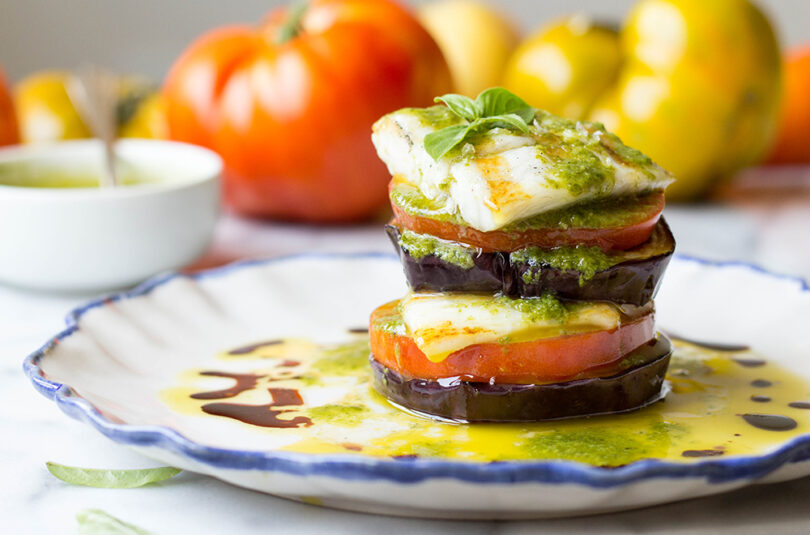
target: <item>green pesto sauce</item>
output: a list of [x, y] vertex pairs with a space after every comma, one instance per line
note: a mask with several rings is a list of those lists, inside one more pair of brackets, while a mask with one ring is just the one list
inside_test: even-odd
[[646, 218], [658, 202], [657, 197], [648, 193], [642, 196], [630, 196], [602, 199], [581, 203], [540, 214], [514, 223], [504, 228], [505, 231], [522, 231], [537, 228], [557, 228], [565, 230], [571, 228], [604, 228], [623, 227]]
[[368, 360], [370, 352], [368, 340], [363, 340], [359, 341], [347, 343], [325, 349], [323, 353], [324, 356], [314, 361], [311, 366], [311, 370], [323, 375], [348, 375], [361, 374], [365, 372], [368, 365]]
[[447, 222], [459, 225], [467, 226], [466, 222], [463, 221], [459, 215], [447, 211], [445, 205], [440, 201], [430, 199], [424, 196], [417, 187], [406, 183], [400, 183], [390, 190], [390, 200], [394, 204], [410, 215], [428, 218], [440, 221]]
[[[549, 182], [552, 186], [566, 189], [573, 197], [588, 192], [603, 194], [611, 190], [615, 181], [615, 167], [606, 163], [598, 156], [612, 156], [626, 164], [641, 169], [648, 177], [654, 177], [650, 168], [653, 164], [651, 159], [636, 149], [627, 146], [614, 134], [607, 132], [603, 124], [596, 122], [576, 121], [554, 115], [542, 110], [535, 110], [534, 124], [530, 127], [537, 144], [535, 148], [537, 157], [546, 164], [552, 177]], [[454, 114], [446, 106], [439, 105], [426, 108], [408, 108], [402, 111], [417, 117], [421, 124], [437, 130], [464, 123], [463, 119]], [[486, 138], [504, 133], [502, 128], [490, 128], [474, 134], [468, 141], [447, 153], [444, 158], [454, 161], [465, 160], [475, 156], [474, 146]]]
[[535, 114], [535, 120], [540, 128], [542, 130], [551, 133], [559, 135], [569, 132], [576, 131], [577, 127], [577, 122], [573, 120], [551, 114], [542, 110], [537, 110]]
[[[650, 178], [655, 178], [651, 168], [654, 164], [651, 158], [634, 148], [624, 144], [618, 136], [607, 131], [602, 123], [585, 121], [577, 122], [552, 115], [539, 110], [536, 115], [536, 119], [541, 129], [553, 135], [562, 156], [571, 161], [562, 161], [553, 165], [554, 173], [561, 179], [562, 185], [575, 195], [592, 189], [603, 190], [612, 188], [615, 169], [611, 166], [605, 166], [594, 153], [607, 153], [629, 166], [638, 168]], [[584, 172], [585, 176], [579, 176]]]
[[595, 191], [602, 192], [611, 189], [614, 181], [615, 169], [605, 164], [586, 146], [576, 143], [572, 143], [568, 146], [563, 148], [565, 155], [561, 157], [549, 158], [550, 153], [544, 145], [537, 145], [538, 152], [542, 159], [551, 160], [551, 172], [555, 179], [552, 184], [557, 188], [564, 187], [572, 196], [578, 196], [584, 193]]
[[606, 133], [602, 135], [605, 140], [603, 144], [623, 161], [628, 164], [644, 167], [653, 165], [652, 159], [638, 150], [632, 147], [626, 145], [621, 141], [619, 137], [612, 133]]
[[402, 316], [397, 312], [392, 312], [391, 314], [382, 316], [375, 318], [374, 328], [379, 331], [394, 334], [404, 334], [406, 331]]
[[605, 152], [607, 147], [601, 142], [605, 127], [598, 123], [583, 122], [579, 123], [538, 110], [535, 117], [538, 128], [537, 157], [549, 165], [551, 174], [555, 179], [552, 183], [555, 187], [564, 188], [573, 196], [579, 196], [586, 192], [600, 193], [610, 191], [614, 183], [615, 168], [604, 163], [596, 154]]
[[599, 427], [579, 429], [573, 428], [550, 433], [539, 434], [529, 438], [525, 445], [532, 459], [564, 459], [600, 466], [617, 466], [629, 463], [642, 458], [658, 457], [666, 455], [673, 436], [684, 432], [682, 426], [658, 420], [651, 422], [646, 426], [629, 433], [625, 430], [613, 430], [607, 427]]
[[365, 405], [331, 404], [327, 404], [307, 409], [307, 415], [316, 423], [327, 423], [352, 427], [359, 425], [369, 413], [370, 411]]
[[453, 113], [445, 105], [437, 105], [425, 108], [406, 108], [400, 111], [417, 117], [423, 126], [429, 126], [438, 130], [444, 128], [462, 123], [463, 119]]
[[455, 441], [447, 440], [416, 440], [409, 443], [404, 447], [400, 448], [397, 452], [398, 455], [415, 455], [420, 457], [435, 458], [448, 458], [458, 446]]
[[[544, 293], [542, 296], [529, 298], [511, 298], [506, 296], [500, 295], [493, 298], [493, 303], [508, 306], [527, 316], [530, 321], [534, 322], [551, 320], [561, 322], [565, 321], [571, 311], [564, 304], [549, 293]], [[573, 307], [577, 305], [570, 305]]]
[[[98, 188], [100, 184], [100, 176], [90, 168], [67, 169], [50, 164], [46, 164], [34, 162], [6, 162], [0, 164], [0, 185], [7, 186], [30, 188], [52, 188], [63, 189]], [[127, 186], [141, 184], [153, 183], [158, 181], [155, 177], [144, 176], [135, 169], [123, 169], [119, 177], [122, 185]]]
[[418, 260], [426, 256], [433, 255], [450, 264], [458, 266], [464, 269], [471, 269], [474, 265], [473, 256], [475, 251], [471, 248], [462, 246], [446, 240], [439, 239], [429, 235], [416, 233], [409, 230], [403, 229], [400, 236], [399, 241], [400, 246], [406, 251], [415, 259]]
[[552, 249], [542, 249], [538, 247], [529, 247], [510, 253], [510, 263], [517, 263], [528, 264], [531, 268], [522, 274], [523, 281], [528, 284], [536, 282], [543, 267], [547, 266], [561, 270], [571, 270], [580, 272], [580, 285], [592, 278], [595, 274], [621, 262], [621, 258], [614, 257], [607, 254], [599, 247], [579, 245], [575, 247], [559, 247]]
[[[518, 221], [506, 226], [502, 230], [508, 232], [519, 232], [539, 228], [549, 228], [564, 229], [585, 227], [590, 228], [603, 228], [622, 227], [641, 220], [647, 216], [657, 203], [657, 197], [648, 193], [644, 195], [602, 199], [575, 204], [571, 206], [550, 211]], [[448, 212], [444, 203], [426, 198], [415, 186], [405, 183], [399, 183], [390, 192], [390, 201], [410, 215], [427, 218], [462, 226], [470, 226], [457, 214]]]

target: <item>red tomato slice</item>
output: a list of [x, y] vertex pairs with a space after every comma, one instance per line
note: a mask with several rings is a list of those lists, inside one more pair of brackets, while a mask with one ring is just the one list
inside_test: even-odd
[[611, 330], [602, 330], [516, 343], [489, 343], [473, 345], [452, 353], [442, 362], [431, 362], [410, 337], [391, 333], [376, 327], [378, 320], [395, 313], [396, 301], [377, 308], [372, 314], [370, 324], [370, 343], [372, 355], [383, 365], [406, 377], [434, 380], [444, 378], [460, 377], [464, 380], [475, 382], [520, 383], [559, 382], [616, 363], [629, 353], [654, 337], [654, 318], [651, 312]]
[[606, 251], [630, 249], [648, 240], [663, 211], [665, 200], [663, 192], [657, 192], [650, 195], [648, 202], [649, 208], [639, 212], [639, 216], [625, 226], [600, 228], [535, 228], [517, 231], [492, 231], [486, 232], [448, 222], [410, 214], [394, 203], [392, 205], [396, 222], [404, 228], [420, 234], [427, 234], [443, 239], [466, 244], [479, 248], [485, 252], [510, 252], [530, 246], [547, 248], [582, 245], [599, 247]]

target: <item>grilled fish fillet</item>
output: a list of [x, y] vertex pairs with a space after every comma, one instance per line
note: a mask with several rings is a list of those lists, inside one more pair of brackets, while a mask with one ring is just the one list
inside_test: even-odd
[[597, 123], [569, 121], [538, 110], [530, 127], [531, 135], [500, 128], [481, 133], [436, 161], [424, 149], [425, 136], [442, 128], [464, 122], [442, 106], [423, 109], [413, 108], [396, 111], [381, 118], [374, 124], [372, 139], [378, 153], [392, 175], [414, 185], [428, 198], [443, 204], [448, 212], [457, 214], [470, 226], [481, 231], [493, 231], [531, 216], [577, 203], [606, 197], [642, 194], [666, 188], [674, 179], [671, 175], [638, 151], [622, 144], [620, 140]]

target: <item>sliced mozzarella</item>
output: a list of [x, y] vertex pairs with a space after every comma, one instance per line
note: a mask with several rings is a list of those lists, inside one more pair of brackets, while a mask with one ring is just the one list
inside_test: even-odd
[[439, 293], [433, 294], [411, 293], [400, 302], [401, 314], [408, 334], [430, 361], [439, 362], [451, 353], [471, 345], [494, 342], [511, 335], [546, 329], [545, 336], [559, 336], [568, 331], [591, 327], [595, 330], [613, 329], [620, 324], [620, 312], [616, 307], [602, 303], [579, 304], [572, 306], [564, 320], [555, 315], [545, 316], [541, 313], [525, 311], [525, 307], [516, 306], [519, 300], [481, 295]]
[[[566, 123], [574, 126], [557, 127], [552, 133], [536, 121], [532, 126], [532, 136], [501, 129], [494, 129], [476, 139], [476, 145], [467, 145], [461, 153], [443, 157], [436, 161], [425, 150], [424, 137], [440, 128], [435, 127], [415, 110], [405, 109], [386, 115], [375, 124], [372, 139], [379, 155], [393, 175], [402, 177], [419, 188], [423, 195], [444, 204], [448, 212], [457, 213], [472, 227], [482, 231], [492, 231], [519, 220], [578, 202], [599, 198], [640, 193], [664, 188], [673, 180], [670, 174], [653, 163], [633, 163], [618, 157], [615, 151], [620, 142], [602, 130], [585, 123]], [[612, 172], [612, 180], [591, 183], [580, 191], [564, 187], [565, 178], [560, 176], [558, 163], [571, 146], [584, 147]]]

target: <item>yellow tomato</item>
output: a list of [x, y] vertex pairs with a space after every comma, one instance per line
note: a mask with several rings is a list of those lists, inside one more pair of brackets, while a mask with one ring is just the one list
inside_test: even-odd
[[733, 110], [729, 101], [715, 93], [711, 81], [692, 73], [688, 78], [673, 77], [654, 72], [643, 66], [636, 66], [623, 71], [617, 84], [599, 102], [589, 118], [603, 123], [627, 144], [640, 149], [658, 163], [675, 174], [677, 180], [667, 191], [667, 198], [687, 196], [697, 192], [693, 187], [701, 188], [704, 183], [701, 179], [686, 181], [682, 178], [714, 176], [728, 141], [724, 121]]
[[760, 159], [770, 143], [776, 127], [781, 83], [779, 49], [773, 32], [765, 16], [748, 0], [643, 0], [635, 6], [622, 33], [624, 61], [618, 85], [595, 104], [590, 118], [602, 121], [626, 142], [640, 149], [677, 176], [677, 180], [668, 190], [667, 197], [676, 200], [692, 197], [702, 192], [710, 183]]
[[18, 120], [21, 140], [25, 143], [70, 139], [85, 138], [91, 135], [89, 130], [72, 104], [65, 85], [69, 74], [61, 71], [49, 71], [35, 74], [26, 78], [17, 85], [14, 97]]
[[618, 32], [612, 28], [596, 24], [584, 15], [575, 15], [554, 22], [532, 36], [519, 47], [508, 61], [503, 80], [504, 87], [520, 95], [533, 106], [544, 109], [556, 114], [576, 118], [583, 118], [597, 97], [610, 87], [617, 75], [622, 57]]
[[459, 93], [474, 97], [483, 90], [499, 84], [505, 63], [518, 41], [518, 35], [511, 23], [487, 5], [472, 0], [444, 0], [423, 5], [418, 12], [420, 21], [438, 44], [447, 62], [452, 74], [455, 90]]
[[163, 139], [168, 138], [168, 126], [165, 111], [165, 104], [160, 93], [150, 91], [145, 94], [135, 95], [131, 98], [136, 99], [133, 105], [135, 109], [129, 117], [122, 117], [123, 121], [119, 128], [119, 137]]
[[[72, 74], [68, 72], [56, 71], [48, 71], [34, 74], [26, 78], [17, 85], [14, 98], [22, 141], [26, 143], [85, 138], [91, 137], [92, 133], [83, 120], [70, 98], [68, 88]], [[165, 138], [167, 131], [160, 97], [149, 83], [138, 77], [124, 76], [119, 79], [119, 95], [116, 112], [119, 136], [130, 137]]]
[[537, 106], [562, 115], [601, 121], [627, 143], [643, 151], [678, 177], [667, 193], [668, 199], [685, 199], [700, 194], [714, 179], [727, 176], [740, 168], [760, 160], [773, 138], [778, 114], [781, 79], [779, 49], [768, 19], [748, 0], [642, 0], [636, 4], [620, 34], [573, 16], [553, 23], [520, 46], [508, 63], [504, 85]]

